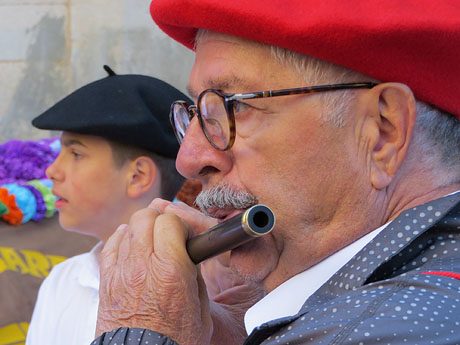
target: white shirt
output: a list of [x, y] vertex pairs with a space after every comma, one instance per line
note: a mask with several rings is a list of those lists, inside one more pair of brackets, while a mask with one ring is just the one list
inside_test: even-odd
[[330, 278], [356, 254], [386, 227], [388, 223], [371, 232], [344, 248], [315, 265], [291, 278], [276, 288], [249, 309], [246, 313], [244, 319], [247, 334], [250, 334], [254, 328], [268, 321], [296, 314], [308, 298]]
[[95, 252], [101, 250], [102, 242], [99, 242], [90, 252], [75, 256], [55, 266], [40, 287], [36, 304], [33, 313], [26, 340], [26, 345], [88, 345], [94, 340], [95, 335], [99, 297], [99, 267]]

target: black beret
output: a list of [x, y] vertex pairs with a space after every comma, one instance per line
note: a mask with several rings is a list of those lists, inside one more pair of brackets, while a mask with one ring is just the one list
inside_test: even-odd
[[42, 129], [57, 130], [102, 137], [117, 142], [147, 149], [162, 156], [172, 158], [176, 157], [179, 146], [169, 120], [169, 114], [171, 103], [179, 99], [194, 104], [189, 98], [177, 89], [163, 81], [152, 77], [140, 75], [118, 75], [109, 72], [109, 76], [86, 85], [78, 89], [51, 107], [32, 121], [33, 126]]

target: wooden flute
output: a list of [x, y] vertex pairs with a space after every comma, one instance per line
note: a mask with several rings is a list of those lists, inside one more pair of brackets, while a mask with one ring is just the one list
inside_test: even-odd
[[246, 242], [269, 233], [273, 228], [275, 224], [275, 218], [274, 214], [270, 208], [264, 205], [259, 204], [253, 206], [242, 213], [234, 217], [209, 229], [203, 233], [196, 236], [187, 241], [187, 251], [192, 261], [197, 264], [207, 259], [237, 247]]

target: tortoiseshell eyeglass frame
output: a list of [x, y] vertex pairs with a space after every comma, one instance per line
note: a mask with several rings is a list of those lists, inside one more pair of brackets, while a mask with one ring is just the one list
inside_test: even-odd
[[[196, 105], [190, 105], [183, 101], [176, 101], [171, 105], [170, 116], [170, 120], [175, 134], [180, 144], [182, 144], [182, 139], [178, 134], [174, 118], [174, 111], [175, 106], [179, 106], [186, 110], [190, 122], [195, 114], [196, 114], [203, 132], [211, 145], [218, 150], [225, 151], [231, 148], [235, 140], [236, 130], [235, 117], [233, 111], [233, 103], [237, 101], [244, 100], [262, 98], [302, 94], [315, 93], [330, 91], [350, 89], [371, 89], [379, 83], [365, 82], [357, 83], [346, 83], [305, 87], [297, 88], [273, 90], [247, 93], [231, 94], [225, 94], [219, 90], [211, 89], [207, 89], [199, 94]], [[228, 144], [224, 147], [219, 147], [212, 141], [211, 137], [207, 131], [200, 110], [200, 105], [204, 95], [210, 92], [216, 94], [222, 99], [227, 115], [229, 130]]]

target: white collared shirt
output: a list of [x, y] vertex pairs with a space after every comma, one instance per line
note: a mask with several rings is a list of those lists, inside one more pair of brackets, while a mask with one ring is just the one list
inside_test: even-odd
[[254, 328], [268, 321], [288, 316], [294, 315], [299, 311], [306, 300], [366, 245], [386, 227], [390, 223], [387, 223], [325, 259], [317, 264], [291, 278], [276, 288], [249, 309], [246, 313], [244, 319], [246, 331], [249, 335]]
[[89, 252], [75, 256], [55, 266], [41, 285], [26, 339], [26, 345], [79, 345], [90, 344], [95, 337], [97, 314], [99, 299], [99, 266], [96, 254], [102, 247], [102, 241]]

